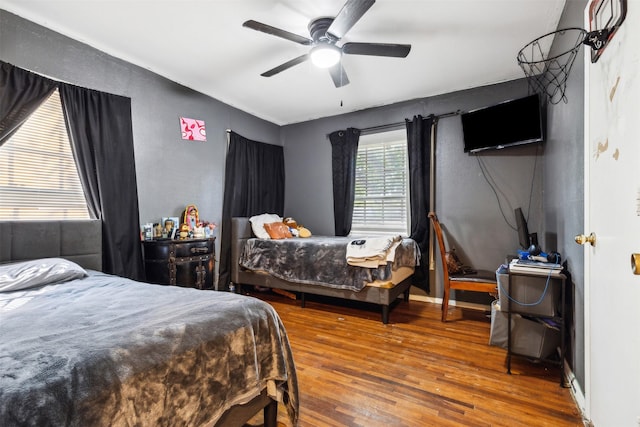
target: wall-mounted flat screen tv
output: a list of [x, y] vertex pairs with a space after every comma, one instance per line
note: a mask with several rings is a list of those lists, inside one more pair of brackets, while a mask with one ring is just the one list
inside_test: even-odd
[[476, 152], [491, 149], [498, 149], [523, 144], [540, 142], [544, 141], [541, 103], [538, 95], [534, 94], [526, 97], [510, 100], [494, 105], [478, 109], [461, 114], [464, 140], [464, 152]]

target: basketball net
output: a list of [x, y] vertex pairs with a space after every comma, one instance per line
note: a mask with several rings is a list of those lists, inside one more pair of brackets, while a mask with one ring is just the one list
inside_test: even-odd
[[[527, 78], [530, 91], [546, 95], [550, 103], [556, 104], [561, 101], [568, 102], [565, 92], [567, 80], [576, 56], [586, 37], [587, 32], [580, 28], [568, 28], [555, 31], [542, 36], [534, 40], [521, 49], [517, 57], [518, 63], [524, 72]], [[555, 40], [560, 46], [567, 47], [562, 53], [550, 56], [551, 47]]]

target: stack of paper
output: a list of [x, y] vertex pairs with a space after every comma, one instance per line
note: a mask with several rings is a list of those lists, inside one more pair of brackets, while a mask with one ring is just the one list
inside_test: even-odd
[[560, 264], [545, 262], [531, 260], [515, 259], [511, 261], [509, 266], [509, 270], [515, 272], [529, 273], [538, 274], [548, 274], [557, 275], [562, 272], [562, 265]]

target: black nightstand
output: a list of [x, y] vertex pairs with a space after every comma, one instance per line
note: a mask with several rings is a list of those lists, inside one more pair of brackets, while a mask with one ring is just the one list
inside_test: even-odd
[[178, 240], [164, 239], [143, 241], [143, 249], [145, 265], [146, 278], [148, 282], [160, 284], [175, 285], [186, 287], [192, 287], [200, 289], [214, 289], [215, 249], [215, 237], [208, 239], [198, 239]]

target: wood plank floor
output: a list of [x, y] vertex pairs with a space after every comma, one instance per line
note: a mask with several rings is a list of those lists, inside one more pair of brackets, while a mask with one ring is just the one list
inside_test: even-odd
[[440, 322], [440, 305], [416, 301], [401, 302], [392, 310], [389, 325], [382, 325], [378, 308], [341, 306], [309, 296], [306, 308], [302, 309], [297, 301], [268, 292], [250, 294], [271, 303], [280, 315], [289, 336], [297, 368], [300, 396], [300, 427], [347, 426], [420, 426], [584, 426], [568, 389], [559, 386], [559, 368], [544, 366], [516, 358], [512, 359], [512, 376], [505, 372], [505, 350], [488, 345], [490, 322], [486, 315], [477, 311], [454, 309], [449, 323]]

